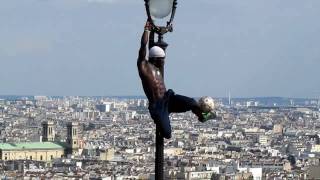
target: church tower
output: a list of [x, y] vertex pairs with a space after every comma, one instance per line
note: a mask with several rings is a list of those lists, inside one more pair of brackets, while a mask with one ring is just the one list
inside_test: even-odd
[[79, 124], [76, 122], [69, 122], [67, 125], [67, 143], [69, 151], [68, 153], [71, 154], [76, 154], [77, 150], [78, 152], [79, 147], [78, 130]]
[[54, 139], [55, 137], [54, 126], [54, 122], [50, 121], [46, 121], [42, 123], [42, 141], [45, 142], [52, 142], [56, 139]]

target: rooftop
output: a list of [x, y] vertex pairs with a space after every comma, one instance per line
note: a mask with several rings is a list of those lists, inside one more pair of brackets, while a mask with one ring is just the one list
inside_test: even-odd
[[51, 142], [31, 142], [27, 143], [0, 143], [0, 149], [3, 150], [14, 150], [31, 149], [63, 149], [65, 148], [61, 145]]

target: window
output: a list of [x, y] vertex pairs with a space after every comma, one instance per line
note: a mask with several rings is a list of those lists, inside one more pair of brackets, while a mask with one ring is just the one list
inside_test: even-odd
[[30, 160], [32, 160], [32, 156], [30, 156]]
[[7, 160], [7, 156], [5, 156], [5, 160]]
[[51, 160], [53, 160], [53, 155], [51, 155]]
[[41, 154], [40, 159], [41, 160], [43, 160], [43, 156]]
[[76, 141], [74, 141], [74, 144], [76, 144]]

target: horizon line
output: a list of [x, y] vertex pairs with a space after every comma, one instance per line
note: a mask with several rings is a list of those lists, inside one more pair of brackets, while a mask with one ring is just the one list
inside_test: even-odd
[[[116, 97], [120, 98], [124, 97], [130, 98], [137, 97], [146, 99], [148, 98], [144, 95], [19, 95], [9, 94], [11, 95], [0, 94], [0, 97], [7, 97], [11, 96], [16, 97], [33, 97], [37, 96], [54, 97], [107, 97], [116, 98]], [[239, 96], [241, 97], [231, 97], [231, 99], [248, 99], [267, 98], [278, 98], [295, 99], [320, 99], [320, 97], [295, 97], [277, 96], [257, 96], [247, 97], [243, 97]], [[217, 99], [226, 99], [230, 98], [228, 96], [222, 97], [217, 97], [211, 96], [212, 98]], [[199, 98], [202, 96], [191, 96], [189, 97], [195, 98]]]

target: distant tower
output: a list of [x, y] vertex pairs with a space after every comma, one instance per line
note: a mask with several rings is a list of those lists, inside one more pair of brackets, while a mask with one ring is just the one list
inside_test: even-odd
[[229, 106], [231, 106], [231, 95], [230, 90], [228, 96]]
[[78, 130], [79, 124], [76, 122], [69, 122], [67, 125], [67, 142], [69, 150], [68, 154], [76, 154], [77, 150], [78, 152], [79, 147]]
[[42, 141], [45, 142], [53, 142], [54, 140], [55, 135], [54, 128], [54, 123], [51, 121], [46, 121], [42, 123]]
[[290, 105], [293, 106], [294, 106], [294, 100], [292, 99], [290, 99]]

